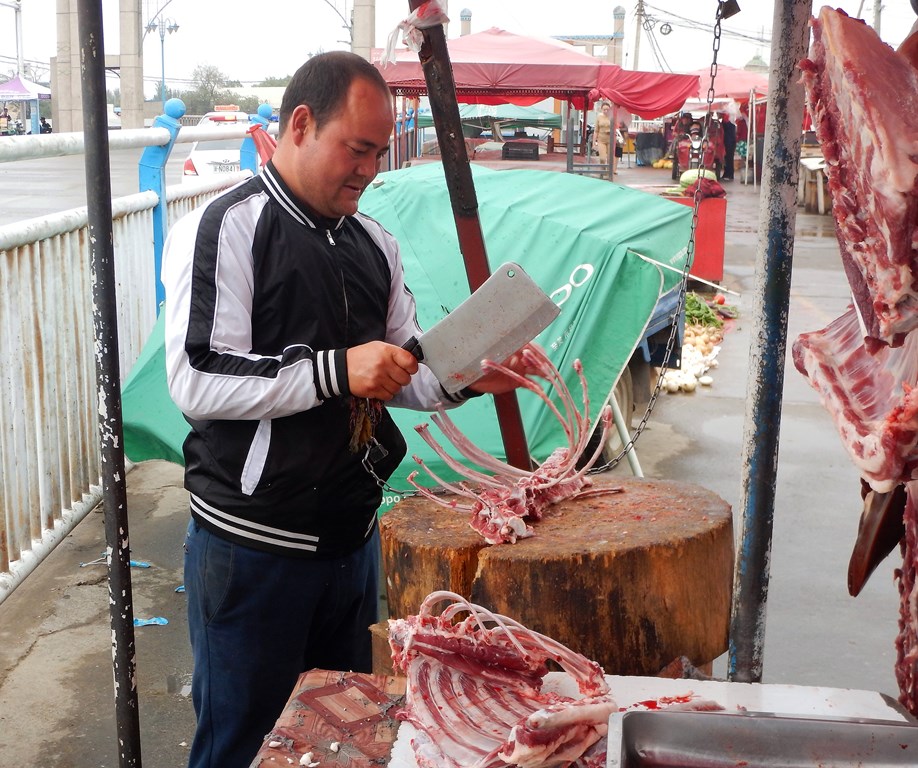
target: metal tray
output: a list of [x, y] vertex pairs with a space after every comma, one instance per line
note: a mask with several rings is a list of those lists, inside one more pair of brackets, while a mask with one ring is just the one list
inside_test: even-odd
[[918, 766], [918, 726], [900, 722], [843, 718], [788, 717], [767, 713], [741, 712], [733, 713], [705, 712], [631, 711], [612, 715], [609, 722], [607, 768], [901, 768]]

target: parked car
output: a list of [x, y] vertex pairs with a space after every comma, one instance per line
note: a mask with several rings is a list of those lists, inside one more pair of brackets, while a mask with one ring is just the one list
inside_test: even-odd
[[[240, 150], [243, 138], [235, 137], [222, 140], [217, 140], [194, 142], [183, 167], [183, 181], [192, 180], [213, 174], [236, 172], [240, 170]], [[236, 126], [249, 124], [249, 117], [246, 112], [236, 111], [215, 111], [204, 114], [197, 126]]]

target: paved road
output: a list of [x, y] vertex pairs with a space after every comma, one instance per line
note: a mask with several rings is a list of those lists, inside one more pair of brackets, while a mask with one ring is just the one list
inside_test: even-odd
[[[858, 478], [816, 396], [787, 360], [764, 664], [764, 682], [858, 688], [896, 695], [893, 667], [898, 605], [892, 572], [897, 556], [884, 562], [857, 600], [846, 595], [846, 568], [860, 513]], [[104, 568], [78, 565], [95, 558], [105, 546], [101, 515], [94, 512], [0, 608], [0, 767], [46, 764], [64, 768], [117, 765], [111, 685], [107, 591]], [[191, 673], [182, 595], [174, 591], [181, 582], [181, 540], [187, 521], [187, 504], [178, 467], [150, 461], [128, 474], [132, 553], [154, 567], [134, 572], [135, 615], [167, 617], [170, 624], [137, 629], [138, 675], [144, 756], [147, 766], [183, 766], [193, 728], [193, 716], [185, 687]], [[724, 286], [739, 292], [740, 316], [725, 338], [713, 386], [688, 395], [663, 395], [637, 448], [646, 474], [709, 487], [741, 512], [741, 456], [758, 216], [758, 190], [736, 183], [730, 188]], [[799, 215], [789, 322], [791, 340], [800, 332], [821, 327], [842, 313], [849, 296], [828, 217]], [[668, 171], [623, 168], [618, 181], [635, 186], [669, 186]], [[715, 675], [725, 675], [724, 658], [715, 662]]]
[[[33, 159], [0, 164], [0, 187], [2, 198], [0, 205], [0, 226], [87, 205], [84, 155]], [[143, 149], [114, 150], [110, 153], [112, 197], [116, 198], [139, 192], [138, 163]], [[181, 144], [175, 148], [167, 164], [166, 179], [168, 185], [181, 183], [183, 164], [191, 145]]]

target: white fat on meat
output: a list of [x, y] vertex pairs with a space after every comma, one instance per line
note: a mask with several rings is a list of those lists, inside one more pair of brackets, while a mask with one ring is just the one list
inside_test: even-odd
[[868, 347], [902, 344], [905, 334], [918, 326], [918, 119], [918, 69], [883, 42], [869, 25], [825, 6], [813, 23], [814, 39], [808, 57], [800, 65], [817, 136], [823, 150], [837, 236], [846, 273], [868, 331]]

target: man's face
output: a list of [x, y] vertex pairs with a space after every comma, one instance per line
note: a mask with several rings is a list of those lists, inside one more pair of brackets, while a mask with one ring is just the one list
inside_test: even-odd
[[290, 138], [296, 146], [292, 153], [294, 168], [281, 168], [285, 179], [302, 199], [319, 214], [330, 218], [356, 214], [360, 195], [378, 173], [381, 161], [388, 148], [393, 122], [390, 100], [378, 87], [364, 79], [357, 79], [351, 84], [344, 106], [317, 128], [310, 109], [302, 105], [294, 111], [288, 128], [292, 134]]

